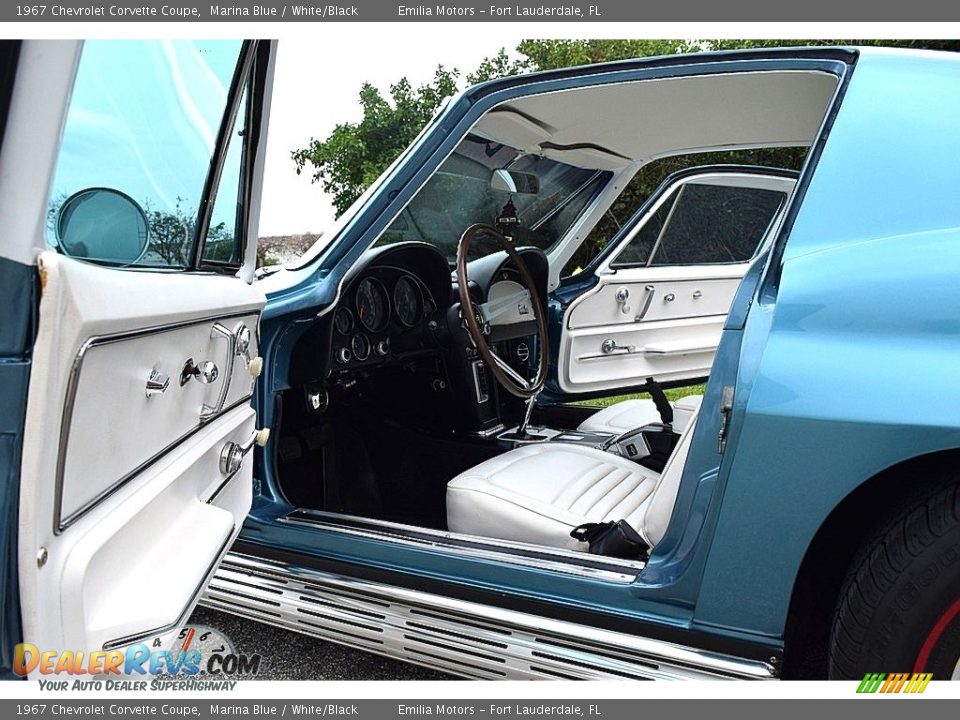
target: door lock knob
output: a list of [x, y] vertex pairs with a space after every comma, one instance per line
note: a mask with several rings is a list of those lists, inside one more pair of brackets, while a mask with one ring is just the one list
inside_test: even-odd
[[211, 361], [204, 361], [198, 364], [194, 362], [193, 358], [189, 358], [186, 362], [181, 373], [180, 380], [180, 385], [183, 386], [192, 378], [196, 378], [201, 384], [210, 384], [216, 381], [219, 375], [219, 370], [216, 364]]
[[628, 303], [630, 293], [628, 288], [624, 286], [617, 289], [615, 293], [615, 299], [619, 306], [622, 313], [626, 314], [630, 312], [630, 306]]

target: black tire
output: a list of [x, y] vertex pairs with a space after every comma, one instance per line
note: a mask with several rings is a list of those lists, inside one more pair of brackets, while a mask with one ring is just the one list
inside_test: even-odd
[[829, 675], [831, 679], [861, 679], [867, 673], [931, 672], [935, 679], [949, 679], [960, 662], [960, 482], [954, 480], [914, 499], [866, 543], [855, 559], [841, 589], [830, 641], [829, 656]]

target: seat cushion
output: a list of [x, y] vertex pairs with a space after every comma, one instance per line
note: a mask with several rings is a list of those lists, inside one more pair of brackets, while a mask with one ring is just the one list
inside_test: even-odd
[[585, 551], [587, 545], [570, 537], [569, 532], [582, 523], [624, 519], [637, 528], [659, 477], [657, 473], [618, 456], [588, 447], [554, 442], [547, 442], [521, 447], [484, 462], [449, 481], [446, 495], [448, 528], [454, 532]]
[[[631, 399], [616, 403], [592, 415], [579, 425], [578, 430], [586, 432], [596, 432], [618, 434], [641, 427], [648, 424], [661, 422], [660, 416], [653, 401], [648, 399]], [[673, 428], [678, 433], [682, 433], [702, 402], [703, 395], [690, 395], [682, 398], [673, 403], [674, 415]]]

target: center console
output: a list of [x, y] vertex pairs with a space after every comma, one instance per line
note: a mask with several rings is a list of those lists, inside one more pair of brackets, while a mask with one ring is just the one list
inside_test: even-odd
[[612, 453], [636, 462], [657, 472], [661, 472], [679, 439], [679, 435], [668, 425], [654, 423], [617, 435], [607, 433], [557, 429], [534, 426], [528, 427], [524, 436], [518, 436], [517, 428], [508, 429], [497, 436], [498, 442], [505, 447], [512, 449], [524, 445], [540, 443], [558, 442], [585, 446]]

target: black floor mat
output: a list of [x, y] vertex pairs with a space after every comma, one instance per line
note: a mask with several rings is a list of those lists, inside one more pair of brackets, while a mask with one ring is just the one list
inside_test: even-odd
[[291, 504], [302, 508], [324, 510], [438, 529], [446, 529], [445, 493], [447, 483], [458, 474], [504, 451], [491, 442], [454, 436], [410, 427], [397, 418], [385, 417], [379, 409], [360, 405], [319, 416], [308, 416], [288, 402], [278, 446], [277, 466], [282, 491]]

